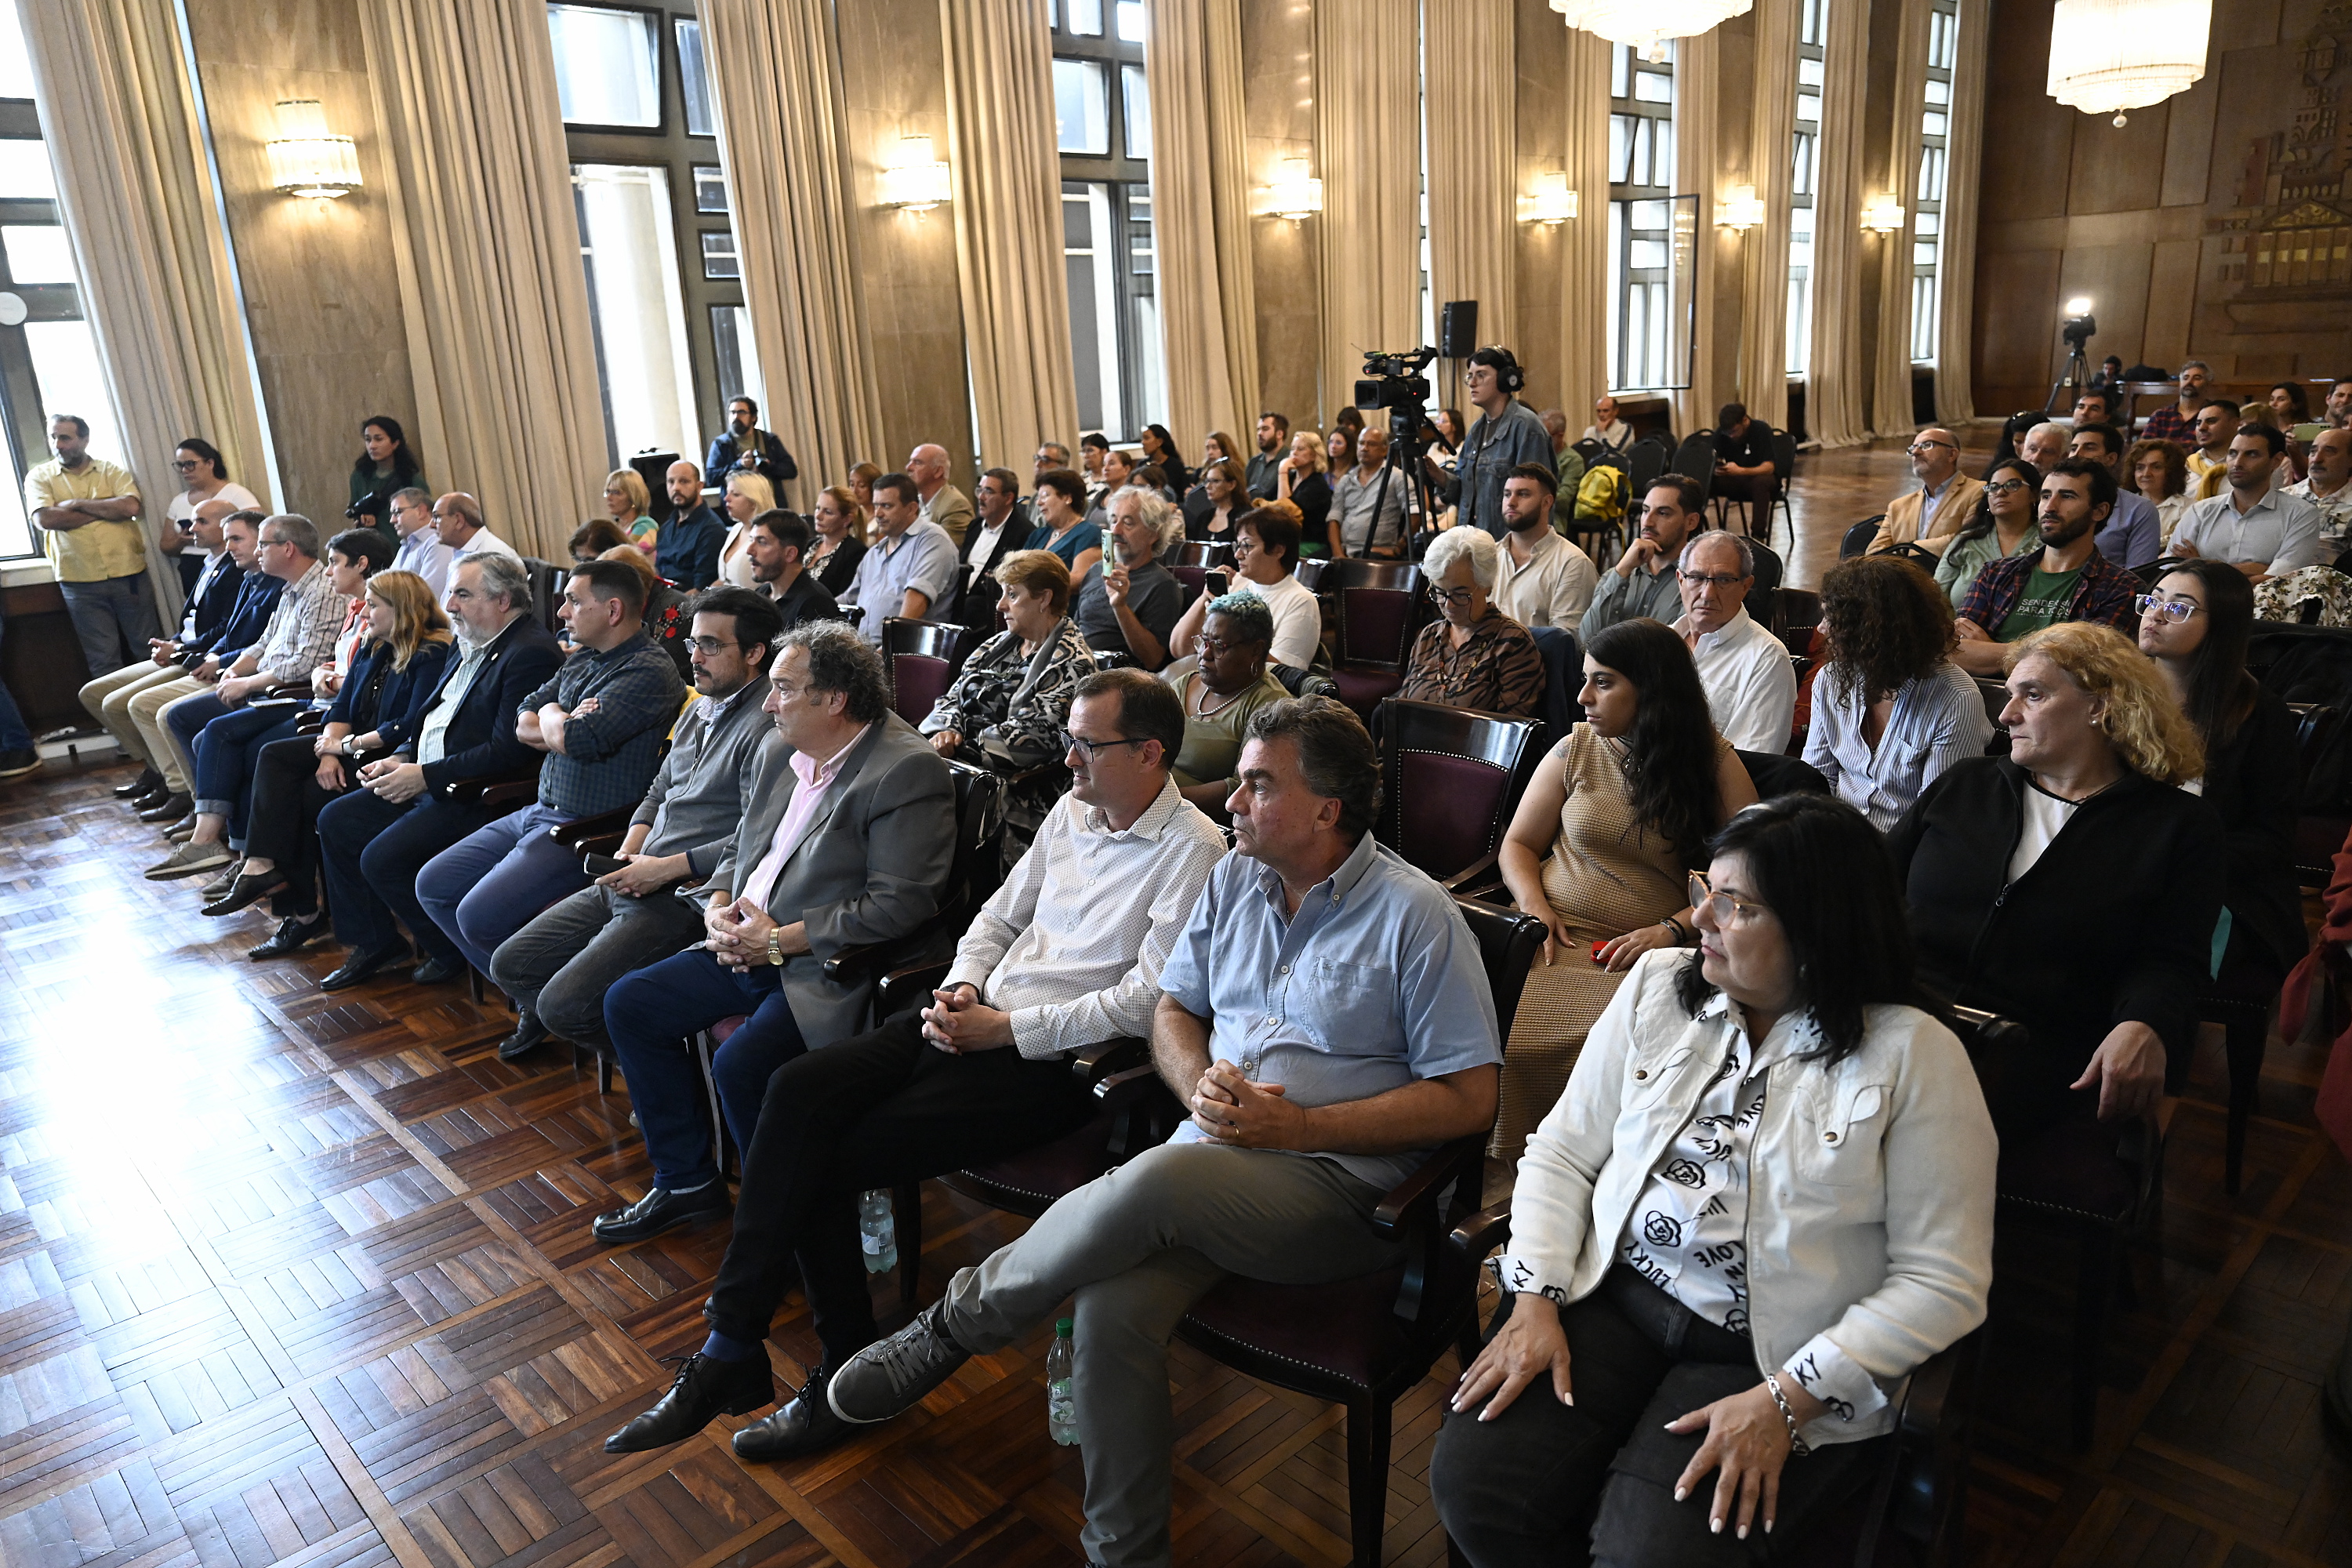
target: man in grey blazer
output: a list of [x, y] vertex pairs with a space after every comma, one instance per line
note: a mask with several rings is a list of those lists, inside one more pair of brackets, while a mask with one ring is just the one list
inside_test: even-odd
[[726, 1017], [747, 1016], [712, 1062], [723, 1116], [738, 1148], [749, 1148], [769, 1076], [784, 1062], [863, 1028], [871, 985], [828, 981], [822, 963], [843, 947], [902, 940], [938, 910], [952, 859], [955, 803], [948, 764], [891, 710], [880, 656], [844, 623], [820, 620], [793, 626], [777, 639], [765, 706], [777, 733], [763, 742], [741, 827], [706, 883], [678, 895], [702, 902], [706, 942], [624, 977], [605, 995], [605, 1022], [655, 1167], [655, 1185], [640, 1201], [595, 1220], [594, 1234], [607, 1244], [630, 1243], [730, 1205], [718, 1169], [698, 1068], [679, 1039]]

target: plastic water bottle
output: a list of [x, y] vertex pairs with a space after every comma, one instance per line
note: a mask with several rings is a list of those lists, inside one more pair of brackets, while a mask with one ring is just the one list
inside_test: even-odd
[[1074, 1375], [1073, 1319], [1063, 1318], [1056, 1321], [1055, 1338], [1046, 1358], [1049, 1432], [1055, 1443], [1064, 1446], [1078, 1446], [1079, 1438], [1075, 1405]]
[[885, 1274], [897, 1268], [898, 1261], [891, 1194], [887, 1189], [874, 1189], [861, 1194], [858, 1205], [860, 1232], [866, 1268], [869, 1273]]

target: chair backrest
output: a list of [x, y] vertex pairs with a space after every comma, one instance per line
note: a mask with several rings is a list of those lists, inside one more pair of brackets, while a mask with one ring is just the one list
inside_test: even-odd
[[1664, 444], [1650, 437], [1645, 437], [1633, 443], [1626, 455], [1629, 505], [1641, 503], [1652, 483], [1667, 468], [1671, 454]]
[[1180, 585], [1181, 595], [1180, 613], [1188, 609], [1206, 591], [1207, 566], [1171, 562], [1165, 567]]
[[1545, 926], [1532, 916], [1476, 900], [1456, 898], [1456, 903], [1477, 942], [1495, 1005], [1499, 1041], [1507, 1041], [1526, 980], [1545, 937]]
[[1784, 489], [1792, 476], [1797, 456], [1797, 440], [1792, 433], [1783, 430], [1773, 432], [1771, 438], [1772, 461], [1777, 479]]
[[1816, 592], [1779, 586], [1773, 592], [1774, 613], [1777, 628], [1784, 634], [1801, 627], [1809, 629], [1821, 625], [1822, 605], [1820, 595]]
[[1329, 563], [1328, 557], [1301, 557], [1297, 563], [1292, 574], [1301, 584], [1311, 592], [1321, 592], [1322, 579]]
[[[1749, 545], [1755, 563], [1754, 582], [1748, 595], [1750, 603], [1769, 615], [1771, 611], [1773, 596], [1785, 574], [1781, 556], [1766, 545], [1750, 539]], [[1764, 618], [1751, 609], [1751, 616], [1760, 620]]]
[[967, 910], [976, 910], [1001, 881], [1001, 842], [1004, 824], [1003, 780], [994, 772], [950, 760], [947, 763], [953, 780], [958, 824], [949, 883], [951, 897], [958, 890], [965, 895]]
[[1393, 698], [1382, 703], [1382, 731], [1387, 738], [1383, 805], [1378, 836], [1382, 842], [1433, 878], [1445, 881], [1479, 866], [1496, 853], [1513, 811], [1541, 753], [1535, 743], [1540, 725], [1535, 721]]
[[1740, 750], [1736, 752], [1756, 787], [1759, 799], [1771, 799], [1783, 795], [1809, 793], [1825, 795], [1832, 793], [1822, 773], [1796, 757]]
[[523, 557], [530, 588], [533, 616], [542, 627], [551, 634], [561, 636], [562, 628], [558, 610], [569, 578], [569, 569], [535, 557]]
[[1716, 458], [1716, 451], [1711, 432], [1695, 432], [1686, 437], [1675, 450], [1667, 470], [1692, 479], [1701, 487], [1703, 498], [1711, 497]]
[[1179, 542], [1163, 554], [1161, 563], [1173, 571], [1180, 567], [1203, 568], [1213, 565], [1230, 565], [1232, 557], [1232, 547], [1229, 542], [1187, 541]]
[[1603, 454], [1609, 450], [1603, 444], [1595, 438], [1586, 437], [1573, 443], [1570, 449], [1576, 452], [1589, 468], [1602, 458]]
[[1881, 513], [1864, 520], [1850, 527], [1842, 536], [1839, 552], [1839, 560], [1851, 559], [1864, 552], [1874, 537], [1885, 515]]
[[1938, 1015], [1953, 1031], [1966, 1049], [1988, 1100], [1995, 1094], [2011, 1063], [2023, 1059], [2031, 1045], [2030, 1032], [2022, 1024], [1985, 1010], [1948, 1005]]
[[884, 620], [883, 656], [892, 686], [894, 709], [910, 724], [919, 724], [952, 683], [971, 651], [984, 638], [974, 627], [895, 616]]
[[1423, 576], [1418, 564], [1340, 559], [1327, 562], [1318, 584], [1318, 593], [1334, 596], [1338, 608], [1338, 658], [1347, 661], [1402, 667], [1418, 626]]
[[1583, 715], [1576, 699], [1584, 680], [1579, 644], [1575, 634], [1563, 627], [1536, 626], [1528, 628], [1544, 665], [1547, 679], [1542, 712], [1548, 739], [1554, 741], [1564, 736]]

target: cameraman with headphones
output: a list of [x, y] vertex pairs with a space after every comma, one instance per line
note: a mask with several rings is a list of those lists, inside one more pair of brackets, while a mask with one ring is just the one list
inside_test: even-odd
[[1514, 396], [1525, 386], [1525, 374], [1509, 349], [1495, 344], [1475, 350], [1464, 367], [1463, 377], [1467, 400], [1480, 411], [1462, 441], [1455, 470], [1450, 475], [1426, 458], [1431, 479], [1444, 500], [1457, 507], [1457, 523], [1478, 526], [1498, 540], [1510, 531], [1502, 505], [1503, 486], [1514, 468], [1527, 463], [1557, 472], [1552, 439], [1537, 413]]

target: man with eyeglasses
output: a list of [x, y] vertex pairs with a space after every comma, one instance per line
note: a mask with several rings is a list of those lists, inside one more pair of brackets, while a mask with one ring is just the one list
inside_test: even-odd
[[424, 488], [411, 486], [397, 490], [389, 498], [389, 514], [398, 542], [390, 570], [409, 572], [425, 580], [437, 601], [446, 595], [450, 568], [457, 555], [454, 547], [443, 542], [434, 521], [432, 494]]
[[764, 1341], [796, 1269], [824, 1354], [780, 1411], [734, 1435], [735, 1452], [756, 1461], [800, 1457], [831, 1447], [855, 1434], [825, 1399], [829, 1378], [877, 1336], [856, 1229], [856, 1195], [1011, 1154], [1067, 1134], [1097, 1109], [1073, 1052], [1150, 1032], [1161, 971], [1225, 845], [1214, 825], [1181, 797], [1169, 771], [1185, 725], [1174, 692], [1139, 670], [1093, 674], [1076, 688], [1066, 734], [1072, 788], [967, 931], [929, 1006], [899, 1013], [872, 1030], [786, 1063], [768, 1081], [749, 1146], [733, 1234], [703, 1313], [712, 1331], [662, 1400], [606, 1440], [608, 1451], [637, 1452], [693, 1437], [719, 1413], [746, 1413], [770, 1402], [773, 1390]]
[[1676, 565], [1685, 543], [1702, 522], [1706, 494], [1694, 479], [1669, 473], [1656, 479], [1643, 500], [1629, 509], [1628, 523], [1636, 532], [1612, 570], [1600, 575], [1591, 605], [1577, 626], [1580, 639], [1586, 644], [1601, 630], [1623, 621], [1648, 618], [1669, 623], [1681, 613]]
[[2132, 602], [2139, 588], [2137, 578], [2100, 556], [2095, 543], [2095, 531], [2112, 512], [2116, 490], [2115, 477], [2102, 463], [2073, 458], [2063, 459], [2042, 479], [2039, 523], [2042, 550], [1993, 560], [1980, 569], [1958, 612], [1953, 662], [1972, 676], [1999, 679], [2003, 671], [2004, 646], [2048, 625], [2069, 620], [2096, 621], [2132, 634], [2137, 622]]
[[2175, 558], [2225, 561], [2257, 583], [2328, 560], [2318, 510], [2306, 500], [2273, 488], [2284, 448], [2284, 437], [2269, 425], [2246, 425], [2234, 433], [2227, 460], [2228, 491], [2188, 507], [2167, 548]]
[[1957, 438], [1946, 428], [1932, 426], [1920, 430], [1906, 451], [1921, 488], [1893, 500], [1868, 549], [1873, 553], [1913, 542], [1938, 554], [1975, 514], [1983, 484], [1959, 472], [1960, 448]]
[[[206, 552], [202, 569], [185, 601], [183, 618], [173, 637], [151, 640], [149, 658], [100, 676], [81, 686], [79, 696], [85, 709], [113, 736], [126, 755], [144, 763], [140, 777], [115, 789], [116, 797], [132, 801], [138, 810], [158, 804], [173, 791], [145, 798], [165, 783], [165, 775], [147, 751], [130, 707], [137, 696], [171, 686], [173, 696], [184, 696], [203, 689], [188, 673], [187, 665], [201, 657], [237, 608], [247, 577], [238, 555], [252, 559], [252, 527], [258, 514], [247, 514], [241, 551], [229, 549], [229, 519], [239, 511], [225, 495], [201, 501], [191, 517], [191, 540]], [[275, 579], [265, 579], [274, 590], [282, 587]]]
[[1778, 754], [1786, 748], [1793, 724], [1798, 685], [1784, 646], [1744, 610], [1754, 576], [1753, 549], [1747, 538], [1714, 530], [1692, 539], [1683, 550], [1678, 580], [1684, 614], [1672, 626], [1691, 651], [1717, 731], [1736, 749]]
[[1423, 460], [1444, 502], [1457, 507], [1459, 524], [1479, 527], [1497, 540], [1507, 531], [1502, 506], [1502, 490], [1508, 473], [1524, 463], [1539, 463], [1557, 469], [1553, 439], [1538, 413], [1513, 395], [1524, 383], [1525, 374], [1509, 349], [1497, 345], [1479, 349], [1470, 356], [1462, 372], [1465, 397], [1479, 412], [1465, 437], [1453, 471], [1437, 466], [1433, 454]]
[[2115, 510], [2095, 536], [2095, 545], [2103, 559], [2134, 572], [2157, 561], [2164, 549], [2159, 520], [2154, 504], [2145, 497], [2120, 488], [2126, 447], [2118, 431], [2105, 422], [2077, 423], [2066, 455], [2101, 463], [2117, 478], [2119, 487]]
[[614, 858], [622, 864], [542, 911], [496, 948], [489, 977], [517, 1005], [517, 1028], [499, 1047], [500, 1059], [512, 1060], [534, 1049], [549, 1035], [612, 1056], [603, 1009], [606, 991], [623, 975], [688, 948], [703, 935], [700, 910], [672, 894], [681, 883], [710, 874], [731, 844], [742, 821], [744, 778], [770, 729], [761, 707], [772, 640], [783, 630], [776, 604], [750, 590], [722, 584], [693, 598], [689, 654], [697, 699], [677, 722], [670, 744]]
[[1181, 521], [1173, 507], [1158, 494], [1131, 484], [1114, 490], [1107, 500], [1109, 542], [1105, 557], [1094, 563], [1071, 590], [1071, 613], [1088, 647], [1126, 653], [1143, 669], [1157, 670], [1169, 663], [1171, 641], [1183, 607], [1181, 584], [1156, 558]]
[[2206, 401], [2210, 371], [2205, 361], [2185, 360], [2178, 374], [2178, 404], [2160, 407], [2147, 417], [2141, 430], [2143, 439], [2170, 441], [2189, 450], [2199, 446], [2194, 423]]

